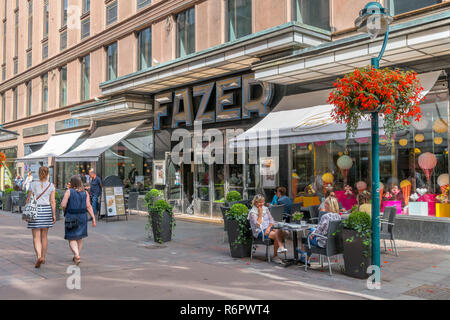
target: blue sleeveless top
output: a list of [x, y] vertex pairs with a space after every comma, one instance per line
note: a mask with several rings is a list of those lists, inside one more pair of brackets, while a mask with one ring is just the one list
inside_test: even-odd
[[73, 189], [70, 189], [70, 196], [67, 207], [65, 212], [71, 214], [82, 214], [87, 212], [86, 199], [87, 196], [86, 191], [79, 192]]

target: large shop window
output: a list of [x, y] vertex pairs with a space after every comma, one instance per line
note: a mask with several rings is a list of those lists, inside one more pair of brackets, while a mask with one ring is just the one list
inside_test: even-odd
[[385, 0], [386, 4], [385, 5], [389, 11], [389, 12], [392, 16], [401, 14], [416, 10], [433, 5], [437, 4], [442, 3], [442, 0], [413, 0], [415, 1], [409, 0]]
[[12, 147], [14, 148], [0, 149], [0, 152], [4, 153], [6, 157], [6, 166], [0, 168], [0, 176], [3, 177], [3, 185], [5, 189], [8, 188], [12, 188], [13, 186], [13, 181], [17, 173], [16, 170], [17, 170], [15, 161], [17, 157], [17, 147]]
[[[444, 175], [449, 174], [448, 157], [448, 132], [449, 98], [447, 90], [440, 93], [430, 93], [422, 105], [423, 117], [420, 122], [416, 122], [407, 130], [396, 132], [392, 140], [388, 140], [384, 135], [380, 137], [380, 180], [382, 187], [381, 211], [385, 205], [397, 205], [399, 214], [434, 216], [447, 216], [438, 214], [439, 200], [438, 196], [442, 193]], [[350, 139], [346, 150], [344, 140], [335, 140], [291, 145], [292, 165], [291, 172], [292, 176], [291, 197], [306, 195], [309, 184], [322, 195], [325, 191], [323, 177], [324, 173], [331, 173], [334, 179], [333, 184], [334, 191], [342, 192], [346, 184], [350, 185], [356, 195], [358, 182], [365, 182], [368, 192], [371, 188], [371, 138], [364, 138]], [[420, 198], [418, 202], [428, 202], [422, 209], [417, 209], [415, 204], [411, 204], [410, 196], [415, 193], [418, 188], [427, 189], [425, 195]], [[351, 168], [347, 171], [337, 166], [338, 159], [344, 155], [348, 155], [353, 161]], [[438, 162], [431, 170], [424, 170], [423, 163], [419, 163], [419, 157], [425, 153], [429, 163], [433, 163], [434, 156]], [[396, 195], [395, 185], [401, 191]]]
[[320, 28], [326, 30], [330, 30], [330, 0], [294, 0], [294, 19], [299, 22], [308, 25]]
[[153, 143], [152, 131], [147, 131], [136, 132], [109, 149], [104, 154], [104, 169], [105, 177], [113, 175], [118, 176], [123, 181], [126, 192], [138, 192], [143, 195], [150, 190], [152, 186]]

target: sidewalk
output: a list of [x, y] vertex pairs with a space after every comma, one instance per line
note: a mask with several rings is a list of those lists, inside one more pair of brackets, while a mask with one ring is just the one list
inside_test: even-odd
[[[366, 281], [350, 278], [342, 274], [343, 259], [339, 256], [333, 265], [333, 276], [329, 277], [326, 263], [322, 271], [317, 259], [306, 273], [303, 266], [284, 267], [263, 261], [265, 248], [259, 247], [253, 259], [234, 259], [230, 257], [228, 243], [223, 243], [223, 226], [218, 225], [183, 221], [178, 219], [172, 242], [159, 245], [148, 239], [145, 231], [146, 217], [131, 216], [129, 221], [105, 222], [100, 221], [95, 229], [89, 228], [89, 237], [85, 242], [81, 265], [83, 280], [81, 293], [71, 292], [65, 288], [66, 270], [71, 264], [71, 256], [67, 243], [63, 238], [63, 222], [59, 221], [50, 232], [47, 264], [38, 270], [34, 268], [34, 256], [30, 232], [17, 214], [0, 212], [0, 299], [207, 299], [404, 299], [450, 299], [450, 246], [442, 246], [396, 241], [400, 256], [396, 257], [391, 251], [382, 255], [382, 288], [378, 290], [367, 290]], [[288, 242], [288, 254], [292, 254], [292, 244]]]

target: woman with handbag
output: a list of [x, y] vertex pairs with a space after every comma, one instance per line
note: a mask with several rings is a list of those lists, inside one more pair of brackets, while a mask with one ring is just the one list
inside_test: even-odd
[[82, 247], [82, 239], [88, 237], [87, 226], [87, 211], [92, 218], [92, 226], [96, 227], [96, 221], [87, 191], [85, 191], [83, 184], [79, 176], [73, 176], [70, 181], [70, 188], [66, 191], [63, 199], [61, 205], [65, 212], [65, 239], [69, 241], [69, 246], [74, 256], [72, 261], [77, 265], [79, 265], [81, 261], [80, 255]]
[[34, 248], [37, 258], [35, 265], [35, 268], [40, 268], [41, 264], [45, 264], [45, 258], [47, 253], [48, 243], [48, 230], [53, 227], [53, 226], [56, 221], [56, 212], [55, 189], [54, 185], [48, 181], [49, 175], [49, 167], [41, 167], [39, 170], [39, 181], [35, 181], [30, 184], [30, 192], [28, 193], [27, 204], [30, 202], [31, 195], [33, 195], [37, 206], [37, 214], [36, 218], [28, 222], [28, 229], [32, 230]]

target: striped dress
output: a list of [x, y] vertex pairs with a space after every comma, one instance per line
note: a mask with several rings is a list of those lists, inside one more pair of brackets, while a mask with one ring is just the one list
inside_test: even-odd
[[[38, 213], [36, 220], [28, 223], [28, 229], [45, 229], [53, 227], [53, 214], [52, 209], [50, 203], [50, 195], [55, 189], [52, 183], [45, 193], [44, 193], [38, 201], [38, 205], [37, 209]], [[50, 182], [45, 182], [42, 189], [41, 186], [41, 182], [37, 181], [31, 184], [30, 188], [33, 193], [37, 198], [47, 187]]]

